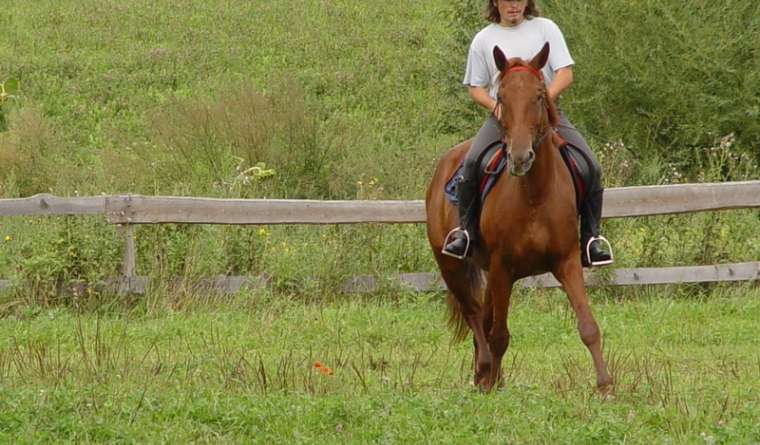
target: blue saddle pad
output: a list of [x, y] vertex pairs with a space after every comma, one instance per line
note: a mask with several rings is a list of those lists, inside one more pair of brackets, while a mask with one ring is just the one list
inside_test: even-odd
[[[458, 201], [456, 195], [456, 186], [457, 178], [459, 178], [463, 169], [463, 165], [461, 163], [460, 165], [451, 177], [447, 182], [444, 188], [444, 193], [446, 197], [452, 204], [457, 205]], [[485, 197], [491, 189], [495, 181], [498, 176], [498, 172], [494, 173], [485, 174], [480, 186], [480, 199], [482, 203]], [[499, 172], [501, 171], [506, 163], [506, 159], [502, 159], [498, 164]]]

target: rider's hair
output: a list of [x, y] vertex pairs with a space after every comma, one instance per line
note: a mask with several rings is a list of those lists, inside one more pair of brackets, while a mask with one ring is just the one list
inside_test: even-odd
[[[484, 15], [487, 20], [494, 23], [499, 23], [501, 20], [500, 14], [496, 5], [499, 0], [488, 0], [488, 1], [484, 8]], [[539, 17], [540, 13], [539, 9], [534, 0], [527, 0], [527, 5], [523, 15], [527, 18], [530, 17]]]

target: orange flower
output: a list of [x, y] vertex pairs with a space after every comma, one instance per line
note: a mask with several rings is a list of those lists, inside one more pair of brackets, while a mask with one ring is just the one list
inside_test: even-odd
[[324, 365], [319, 361], [315, 361], [313, 365], [314, 367], [319, 369], [321, 373], [331, 375], [335, 374], [334, 373], [330, 368]]

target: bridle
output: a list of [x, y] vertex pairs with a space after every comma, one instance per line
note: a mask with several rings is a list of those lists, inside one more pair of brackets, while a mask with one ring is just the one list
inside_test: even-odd
[[[548, 123], [544, 123], [539, 130], [539, 136], [532, 142], [532, 148], [535, 149], [540, 145], [547, 136], [551, 134], [553, 128]], [[543, 75], [541, 71], [526, 65], [518, 65], [507, 69], [504, 74], [515, 71], [528, 71], [532, 73], [543, 83]], [[497, 95], [497, 107], [501, 105], [502, 103], [501, 97]], [[506, 135], [503, 140], [504, 144], [508, 144], [509, 135]], [[546, 102], [546, 98], [544, 98], [544, 105], [547, 106]]]

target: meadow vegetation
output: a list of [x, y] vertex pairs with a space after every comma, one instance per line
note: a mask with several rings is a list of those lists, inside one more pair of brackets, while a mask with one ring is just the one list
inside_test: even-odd
[[[618, 389], [615, 400], [603, 400], [589, 390], [590, 363], [561, 294], [552, 290], [523, 290], [515, 300], [513, 353], [505, 389], [489, 397], [470, 390], [470, 346], [448, 344], [440, 293], [412, 294], [391, 284], [371, 296], [344, 295], [336, 290], [350, 275], [435, 271], [422, 225], [304, 226], [243, 227], [170, 225], [136, 227], [137, 274], [151, 276], [159, 285], [147, 294], [124, 299], [105, 294], [58, 294], [58, 285], [77, 279], [92, 283], [119, 273], [125, 234], [99, 216], [13, 217], [0, 218], [0, 279], [36, 284], [34, 288], [0, 295], [0, 436], [3, 442], [48, 443], [423, 443], [760, 443], [757, 339], [758, 291], [752, 284], [591, 289]], [[461, 80], [468, 41], [484, 23], [476, 14], [481, 0], [388, 1], [369, 4], [345, 0], [301, 2], [171, 0], [167, 1], [59, 0], [44, 2], [10, 2], [0, 15], [0, 76], [15, 98], [0, 104], [0, 196], [131, 194], [256, 198], [421, 200], [439, 154], [476, 131], [484, 114], [467, 99]], [[562, 99], [562, 108], [583, 132], [602, 163], [607, 187], [758, 179], [760, 153], [760, 5], [751, 1], [660, 0], [588, 2], [539, 0], [542, 12], [562, 27], [576, 61], [575, 83]], [[616, 248], [616, 267], [709, 264], [757, 260], [760, 256], [757, 210], [606, 220], [604, 232]], [[171, 278], [221, 275], [271, 276], [268, 285], [229, 296], [169, 291]], [[312, 366], [316, 360], [330, 367], [332, 375]]]
[[471, 342], [452, 344], [441, 313], [441, 295], [401, 292], [307, 300], [264, 290], [226, 297], [175, 295], [155, 291], [137, 301], [113, 300], [96, 308], [24, 307], [0, 322], [0, 442], [28, 444], [179, 443], [389, 443], [610, 444], [751, 444], [760, 441], [760, 410], [757, 344], [760, 295], [753, 285], [705, 291], [676, 285], [636, 297], [612, 297], [606, 292], [594, 293], [594, 309], [605, 338], [604, 350], [616, 383], [616, 398], [603, 398], [595, 390], [591, 361], [575, 330], [574, 315], [558, 290], [521, 290], [513, 300], [510, 322], [512, 341], [505, 362], [505, 387], [485, 396], [471, 386]]

